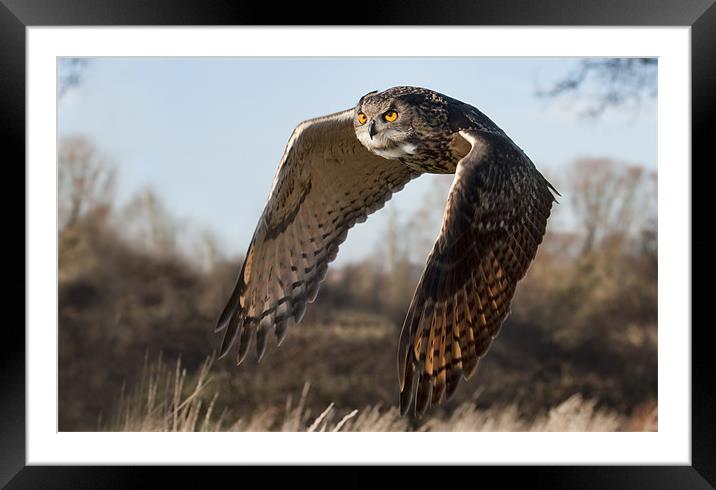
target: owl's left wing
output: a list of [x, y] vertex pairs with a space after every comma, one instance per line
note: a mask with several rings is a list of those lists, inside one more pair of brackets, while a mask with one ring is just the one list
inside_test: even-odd
[[467, 130], [459, 132], [473, 147], [459, 163], [448, 199], [441, 231], [430, 255], [407, 314], [401, 333], [398, 356], [401, 413], [406, 414], [417, 386], [415, 412], [422, 413], [432, 404], [440, 402], [444, 394], [449, 398], [454, 392], [461, 375], [468, 379], [476, 368], [479, 358], [485, 353], [510, 310], [510, 304], [517, 283], [525, 274], [541, 242], [554, 198], [551, 186], [519, 148], [503, 134]]

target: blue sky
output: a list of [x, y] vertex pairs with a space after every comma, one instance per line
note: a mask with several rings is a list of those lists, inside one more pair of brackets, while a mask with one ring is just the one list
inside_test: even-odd
[[[58, 107], [58, 135], [85, 134], [93, 140], [101, 153], [113, 159], [118, 171], [118, 201], [123, 204], [139, 189], [151, 185], [174, 215], [215, 232], [223, 251], [230, 257], [244, 252], [266, 200], [278, 162], [292, 129], [302, 120], [352, 107], [363, 94], [397, 85], [425, 86], [474, 105], [494, 120], [532, 159], [538, 167], [558, 175], [571, 160], [586, 156], [615, 158], [657, 169], [656, 104], [652, 104], [635, 113], [608, 112], [596, 120], [580, 118], [571, 99], [549, 101], [535, 97], [535, 91], [563, 77], [579, 63], [576, 59], [520, 58], [154, 58], [98, 58], [89, 63], [83, 84], [60, 99]], [[387, 213], [383, 209], [351, 231], [337, 262], [359, 260], [373, 251], [387, 223]], [[418, 206], [434, 184], [430, 176], [421, 176], [389, 203], [403, 216]]]

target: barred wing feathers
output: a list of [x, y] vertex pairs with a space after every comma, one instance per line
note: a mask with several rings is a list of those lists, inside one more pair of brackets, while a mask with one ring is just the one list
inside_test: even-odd
[[302, 122], [292, 133], [280, 163], [268, 201], [255, 231], [233, 293], [218, 321], [217, 332], [226, 328], [219, 354], [223, 358], [238, 340], [237, 365], [244, 359], [253, 336], [257, 338], [257, 357], [261, 358], [265, 350], [268, 332], [273, 328], [280, 344], [290, 322], [299, 323], [309, 302], [313, 302], [328, 265], [335, 257], [350, 228], [379, 208], [417, 174], [397, 161], [388, 160], [370, 153], [356, 138], [352, 120], [355, 111], [351, 109], [339, 113]]
[[524, 276], [541, 242], [554, 198], [551, 186], [519, 148], [503, 134], [465, 130], [460, 133], [473, 147], [459, 163], [449, 195], [441, 231], [432, 250], [408, 311], [401, 333], [398, 356], [401, 413], [406, 414], [415, 393], [415, 411], [422, 414], [432, 404], [440, 402], [444, 395], [452, 396], [462, 375], [466, 380], [473, 374], [479, 359], [487, 350], [508, 313], [517, 282]]

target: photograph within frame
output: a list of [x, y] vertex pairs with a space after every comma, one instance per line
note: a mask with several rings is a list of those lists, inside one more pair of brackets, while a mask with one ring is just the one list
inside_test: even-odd
[[[59, 431], [281, 430], [420, 431], [656, 431], [656, 308], [656, 154], [657, 58], [99, 58], [58, 58], [60, 352]], [[396, 411], [395, 343], [423, 263], [440, 229], [444, 205], [453, 180], [449, 163], [414, 180], [350, 234], [329, 271], [315, 306], [310, 306], [300, 328], [288, 327], [299, 340], [289, 341], [276, 362], [271, 339], [262, 366], [255, 366], [253, 351], [242, 368], [208, 358], [217, 354], [205, 335], [241, 268], [241, 257], [230, 258], [224, 250], [245, 248], [266, 197], [263, 187], [271, 182], [283, 143], [299, 120], [355, 102], [345, 95], [402, 82], [416, 80], [461, 98], [470, 97], [485, 114], [482, 123], [504, 128], [556, 187], [546, 233], [519, 291], [495, 354], [480, 359], [480, 379], [456, 390], [453, 401], [422, 416], [399, 417]], [[308, 182], [322, 198], [308, 214], [315, 214], [334, 199], [321, 190], [321, 174], [333, 171], [328, 167]], [[499, 258], [498, 276], [521, 260], [512, 252]], [[475, 349], [463, 337], [438, 353]], [[422, 89], [404, 88], [396, 103], [416, 97]], [[508, 282], [497, 279], [492, 290], [507, 294]], [[510, 247], [532, 251], [534, 237]], [[401, 107], [400, 121], [408, 121], [410, 106]], [[256, 257], [251, 266], [257, 275], [263, 266]], [[534, 225], [509, 235], [538, 232]], [[372, 177], [369, 170], [347, 190]], [[229, 247], [218, 237], [237, 235]], [[474, 310], [471, 316], [492, 315], [490, 310]], [[295, 252], [271, 259], [289, 261]], [[306, 378], [296, 391], [298, 372]], [[276, 76], [291, 72], [290, 83]], [[341, 183], [332, 177], [329, 188]]]

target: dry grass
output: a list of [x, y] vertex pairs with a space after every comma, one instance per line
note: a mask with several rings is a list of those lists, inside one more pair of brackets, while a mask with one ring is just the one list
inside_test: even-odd
[[577, 394], [572, 396], [545, 414], [530, 420], [522, 419], [515, 404], [481, 411], [467, 403], [460, 405], [449, 418], [443, 420], [437, 419], [429, 419], [419, 430], [447, 432], [468, 431], [496, 432], [503, 431], [536, 432], [610, 432], [622, 430], [626, 425], [626, 417], [611, 411], [597, 409], [595, 400], [584, 400], [581, 395]]
[[189, 393], [185, 396], [187, 372], [182, 366], [179, 358], [173, 370], [164, 363], [160, 355], [159, 360], [150, 366], [145, 359], [145, 364], [139, 385], [126, 397], [123, 388], [116, 416], [107, 430], [140, 432], [151, 431], [170, 431], [174, 432], [191, 431], [206, 431], [217, 430], [221, 427], [222, 417], [214, 418], [213, 410], [218, 393], [214, 395], [207, 406], [201, 396], [206, 394], [206, 389], [211, 380], [209, 373], [211, 360], [207, 359], [200, 369], [193, 386], [189, 386]]
[[306, 404], [311, 385], [306, 382], [296, 404], [290, 395], [284, 407], [268, 407], [243, 417], [231, 419], [229, 409], [217, 415], [215, 409], [218, 394], [210, 395], [208, 389], [211, 384], [211, 358], [205, 361], [190, 382], [186, 369], [182, 368], [180, 360], [172, 367], [164, 363], [161, 358], [150, 366], [146, 361], [141, 381], [127, 397], [123, 391], [116, 416], [108, 425], [100, 426], [102, 431], [272, 431], [295, 432], [357, 431], [363, 432], [410, 431], [474, 431], [567, 432], [657, 431], [657, 407], [655, 402], [641, 407], [630, 416], [599, 408], [596, 401], [584, 399], [581, 395], [575, 394], [547, 412], [531, 419], [522, 418], [517, 405], [513, 404], [482, 410], [467, 402], [460, 405], [448, 416], [435, 415], [420, 421], [416, 428], [411, 426], [409, 418], [400, 416], [395, 407], [369, 406], [359, 410], [337, 410], [332, 403], [319, 414], [311, 413]]

